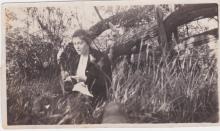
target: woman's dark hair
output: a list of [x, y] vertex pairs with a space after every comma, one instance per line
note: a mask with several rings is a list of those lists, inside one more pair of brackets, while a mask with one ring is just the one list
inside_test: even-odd
[[83, 40], [89, 45], [90, 45], [92, 40], [90, 39], [90, 35], [89, 34], [86, 30], [80, 29], [78, 30], [76, 30], [72, 36], [73, 37], [78, 37]]

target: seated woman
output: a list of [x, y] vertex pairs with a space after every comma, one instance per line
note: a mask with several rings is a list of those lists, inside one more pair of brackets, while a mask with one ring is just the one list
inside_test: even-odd
[[[91, 41], [88, 34], [85, 30], [78, 30], [73, 34], [72, 39], [72, 41], [73, 42], [69, 43], [69, 47], [65, 50], [71, 52], [72, 50], [72, 57], [67, 58], [71, 53], [68, 54], [64, 49], [63, 53], [60, 55], [61, 73], [62, 78], [64, 81], [64, 88], [65, 92], [71, 92], [75, 90], [76, 91], [78, 87], [82, 86], [90, 92], [85, 95], [91, 96], [93, 103], [96, 103], [102, 100], [106, 100], [107, 99], [107, 95], [108, 89], [111, 83], [111, 79], [112, 75], [111, 66], [108, 56], [90, 47]], [[65, 80], [67, 84], [70, 80], [73, 85], [74, 86], [69, 86], [65, 85]], [[70, 63], [69, 67], [68, 63]]]

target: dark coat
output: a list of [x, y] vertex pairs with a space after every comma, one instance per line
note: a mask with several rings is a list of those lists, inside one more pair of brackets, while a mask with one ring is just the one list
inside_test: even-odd
[[[87, 65], [85, 74], [87, 77], [85, 84], [87, 84], [90, 92], [92, 93], [94, 97], [94, 101], [106, 100], [107, 98], [108, 91], [111, 83], [112, 76], [111, 65], [107, 55], [104, 54], [94, 49], [90, 49], [89, 57]], [[70, 46], [66, 48], [61, 56], [60, 62], [63, 68], [63, 70], [67, 71], [70, 75], [75, 75], [78, 65], [80, 57], [75, 51], [76, 50], [72, 47]]]

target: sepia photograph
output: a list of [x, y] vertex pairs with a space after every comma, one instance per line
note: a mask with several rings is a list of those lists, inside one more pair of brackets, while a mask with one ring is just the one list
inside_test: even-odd
[[219, 124], [219, 107], [218, 68], [217, 68], [219, 28], [218, 3], [163, 3], [155, 4], [126, 1], [66, 1], [67, 2], [2, 3], [2, 12], [3, 52], [5, 57], [2, 56], [5, 79], [5, 85], [1, 90], [3, 123], [6, 123], [5, 127], [24, 125], [69, 125], [99, 125], [118, 124], [126, 126], [126, 124], [174, 124], [178, 123], [183, 124], [198, 123]]

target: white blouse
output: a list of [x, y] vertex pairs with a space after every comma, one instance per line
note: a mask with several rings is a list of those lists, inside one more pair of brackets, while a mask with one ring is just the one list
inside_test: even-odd
[[81, 55], [80, 58], [77, 69], [76, 74], [78, 76], [84, 79], [85, 81], [86, 79], [86, 77], [85, 73], [88, 61], [88, 59], [89, 55]]
[[[85, 74], [86, 69], [88, 61], [88, 59], [89, 55], [81, 55], [80, 58], [77, 69], [76, 74], [78, 76], [84, 79], [85, 81], [87, 78]], [[77, 91], [82, 93], [83, 94], [87, 95], [91, 97], [93, 97], [93, 94], [90, 93], [88, 89], [88, 88], [87, 84], [86, 86], [84, 82], [77, 82], [79, 83], [75, 84], [73, 89], [71, 90], [73, 91]]]

